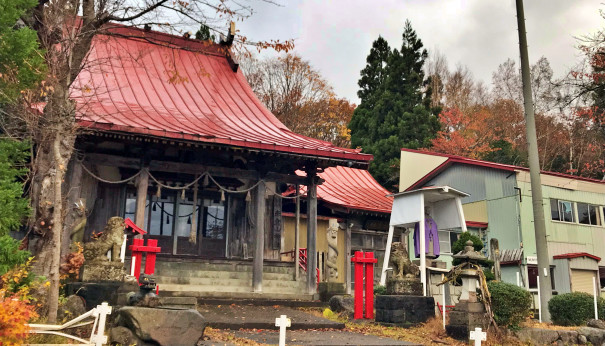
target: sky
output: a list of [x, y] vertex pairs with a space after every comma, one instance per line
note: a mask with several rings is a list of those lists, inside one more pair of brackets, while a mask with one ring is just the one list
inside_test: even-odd
[[[515, 1], [511, 0], [345, 0], [338, 1], [320, 0], [277, 0], [280, 6], [260, 1], [251, 3], [255, 11], [252, 17], [236, 24], [240, 33], [253, 40], [286, 39], [295, 39], [295, 52], [299, 54], [323, 75], [334, 88], [337, 95], [358, 103], [357, 95], [359, 74], [363, 68], [373, 41], [380, 35], [386, 39], [392, 48], [399, 48], [405, 20], [409, 19], [428, 52], [437, 50], [446, 56], [451, 70], [458, 64], [466, 65], [477, 79], [491, 86], [491, 76], [498, 66], [509, 58], [519, 61], [519, 56]], [[581, 55], [577, 47], [579, 38], [605, 27], [605, 20], [600, 15], [599, 10], [605, 10], [605, 6], [601, 0], [524, 0], [530, 63], [536, 62], [543, 55], [550, 61], [555, 77], [562, 76], [579, 61]]]

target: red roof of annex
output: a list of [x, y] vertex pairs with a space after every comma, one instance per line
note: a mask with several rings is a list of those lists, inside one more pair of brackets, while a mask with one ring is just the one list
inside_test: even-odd
[[[317, 187], [317, 198], [329, 204], [355, 210], [359, 210], [390, 214], [393, 201], [393, 197], [386, 197], [391, 193], [379, 184], [371, 175], [369, 171], [365, 170], [340, 166], [326, 168], [322, 173], [318, 173], [319, 177], [325, 181]], [[301, 176], [306, 176], [305, 172], [301, 171], [295, 172]], [[306, 187], [301, 185], [301, 192], [306, 193]]]
[[363, 154], [357, 149], [339, 148], [328, 142], [310, 138], [292, 132], [275, 117], [256, 97], [241, 71], [233, 72], [226, 56], [226, 48], [214, 43], [188, 39], [152, 31], [117, 26], [109, 30], [113, 35], [97, 35], [94, 40], [86, 64], [73, 84], [71, 94], [77, 105], [77, 118], [80, 125], [91, 129], [122, 132], [267, 150], [367, 162], [372, 159], [372, 155]]
[[[407, 191], [417, 189], [423, 184], [443, 171], [448, 167], [455, 163], [465, 164], [490, 168], [513, 172], [516, 171], [529, 171], [529, 168], [525, 167], [498, 163], [468, 158], [460, 156], [421, 150], [402, 148], [401, 151], [423, 154], [427, 155], [444, 157], [448, 159], [445, 161], [412, 185], [405, 190]], [[605, 181], [566, 174], [562, 173], [546, 171], [541, 171], [541, 174], [549, 175], [597, 183], [605, 184]]]

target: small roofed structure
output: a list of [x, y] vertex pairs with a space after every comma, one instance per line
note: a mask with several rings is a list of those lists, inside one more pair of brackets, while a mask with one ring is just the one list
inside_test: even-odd
[[[345, 289], [350, 290], [350, 286], [353, 279], [351, 275], [351, 256], [356, 251], [372, 251], [378, 259], [383, 257], [388, 229], [388, 220], [394, 199], [387, 196], [391, 193], [380, 185], [367, 170], [342, 166], [325, 168], [318, 176], [322, 180], [317, 189], [318, 211], [318, 234], [327, 228], [330, 220], [337, 221], [339, 225], [337, 246], [339, 254], [337, 267], [340, 274], [335, 281], [348, 284]], [[306, 240], [303, 236], [296, 245], [295, 228], [295, 207], [294, 200], [287, 199], [284, 206], [285, 228], [284, 251], [299, 248], [304, 248]], [[328, 250], [327, 245], [319, 234], [317, 250], [320, 254]], [[301, 195], [308, 196], [306, 186], [299, 186]], [[327, 275], [323, 275], [320, 259], [320, 281], [328, 280]], [[284, 195], [289, 196], [294, 195], [295, 189], [293, 185]], [[297, 171], [298, 175], [305, 176], [305, 172]]]
[[391, 246], [395, 227], [412, 228], [417, 227], [419, 233], [417, 238], [419, 246], [418, 250], [420, 259], [420, 276], [423, 287], [423, 294], [427, 295], [426, 288], [427, 283], [426, 274], [426, 252], [427, 248], [425, 228], [427, 219], [427, 209], [430, 209], [430, 216], [438, 229], [462, 228], [463, 233], [467, 231], [461, 199], [469, 195], [447, 186], [436, 186], [393, 194], [394, 200], [389, 225], [389, 231], [381, 275], [380, 285], [385, 285]]

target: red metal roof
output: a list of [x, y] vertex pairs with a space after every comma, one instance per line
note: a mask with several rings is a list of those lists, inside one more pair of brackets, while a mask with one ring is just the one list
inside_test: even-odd
[[[460, 156], [421, 150], [402, 148], [401, 151], [424, 154], [427, 155], [438, 156], [447, 158], [447, 160], [445, 161], [415, 183], [406, 189], [406, 191], [420, 188], [425, 183], [443, 171], [448, 167], [455, 163], [472, 165], [513, 172], [518, 170], [525, 171], [529, 171], [529, 168], [525, 167], [498, 163], [468, 158]], [[541, 171], [542, 174], [567, 178], [584, 181], [600, 183], [605, 184], [605, 181], [556, 172], [545, 171]]]
[[486, 228], [488, 227], [488, 223], [486, 222], [468, 221], [465, 222], [467, 227], [482, 228]]
[[580, 253], [570, 253], [558, 255], [553, 256], [553, 259], [569, 259], [582, 257], [586, 257], [591, 258], [598, 262], [602, 259], [599, 257], [588, 253], [582, 252]]
[[372, 159], [372, 155], [362, 154], [360, 150], [335, 147], [330, 143], [296, 134], [285, 127], [256, 97], [240, 70], [234, 73], [226, 57], [228, 51], [218, 44], [188, 39], [156, 32], [118, 26], [110, 30], [114, 35], [96, 35], [85, 66], [72, 86], [72, 96], [77, 104], [77, 118], [81, 126], [99, 130], [113, 131], [276, 151], [324, 157], [367, 162]]
[[[365, 170], [340, 166], [325, 168], [324, 172], [318, 174], [324, 181], [317, 189], [317, 198], [327, 203], [349, 209], [368, 211], [391, 214], [393, 198], [386, 195], [392, 194], [383, 187], [370, 175], [369, 171]], [[295, 172], [301, 176], [306, 176], [305, 172], [301, 171]], [[306, 192], [306, 187], [301, 187], [302, 192]]]

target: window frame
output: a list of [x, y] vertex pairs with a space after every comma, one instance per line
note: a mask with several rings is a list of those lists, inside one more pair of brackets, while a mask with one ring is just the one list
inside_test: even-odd
[[[603, 223], [602, 213], [604, 206], [585, 202], [579, 202], [553, 198], [549, 198], [550, 201], [551, 221], [555, 222], [570, 223], [579, 225], [603, 227], [604, 221]], [[586, 206], [588, 214], [589, 223], [581, 222], [581, 215], [580, 206]], [[566, 220], [563, 212], [562, 211], [564, 205], [569, 204], [571, 208], [571, 221]], [[596, 220], [594, 224], [590, 214], [591, 209], [593, 209]]]

